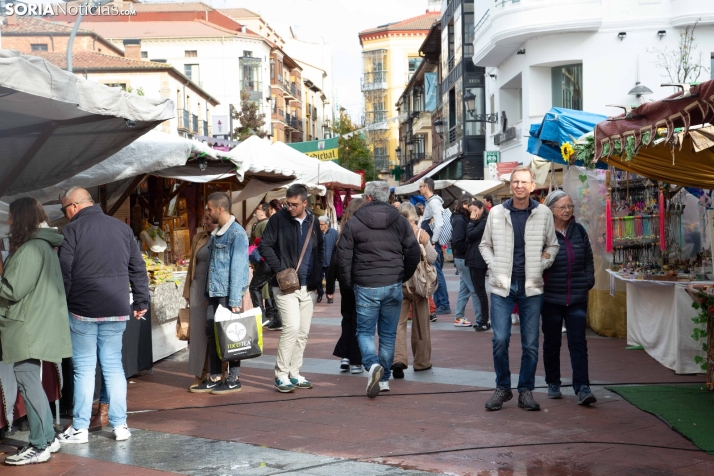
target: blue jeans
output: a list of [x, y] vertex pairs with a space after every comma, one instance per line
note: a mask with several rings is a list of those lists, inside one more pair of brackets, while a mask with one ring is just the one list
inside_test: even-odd
[[582, 386], [589, 386], [588, 363], [588, 354], [586, 337], [587, 301], [566, 306], [544, 302], [542, 309], [542, 328], [544, 336], [543, 355], [546, 383], [561, 385], [560, 362], [560, 355], [562, 335], [562, 326], [564, 320], [566, 325], [567, 339], [572, 369], [573, 387], [576, 396]]
[[454, 262], [456, 267], [459, 272], [460, 280], [460, 286], [456, 306], [456, 311], [455, 315], [457, 319], [465, 317], [465, 309], [470, 296], [471, 297], [474, 310], [475, 322], [481, 322], [481, 314], [479, 300], [476, 294], [472, 280], [470, 270], [465, 264], [465, 259], [455, 259]]
[[443, 255], [443, 250], [440, 245], [434, 245], [437, 252], [437, 260], [435, 263], [436, 272], [437, 272], [438, 287], [433, 297], [436, 306], [438, 311], [450, 311], [450, 306], [446, 281], [442, 269], [444, 260]]
[[515, 304], [519, 305], [522, 353], [519, 379], [517, 387], [519, 391], [534, 389], [536, 367], [538, 360], [539, 336], [539, 324], [542, 301], [542, 295], [527, 297], [525, 293], [525, 281], [512, 281], [509, 296], [504, 298], [492, 292], [491, 297], [491, 322], [494, 335], [492, 339], [494, 364], [496, 375], [496, 387], [506, 390], [511, 388], [511, 376], [508, 351], [511, 333], [511, 314]]
[[[393, 285], [375, 288], [370, 288], [354, 285], [357, 317], [357, 338], [364, 366], [368, 371], [372, 365], [378, 363], [383, 367], [384, 371], [381, 381], [388, 381], [391, 374], [391, 367], [393, 363], [396, 336], [403, 298], [402, 283], [398, 283]], [[375, 344], [375, 326], [379, 336], [379, 355], [377, 355]]]
[[88, 429], [90, 420], [93, 400], [97, 357], [98, 352], [103, 377], [105, 381], [109, 404], [109, 423], [114, 427], [126, 424], [126, 403], [127, 385], [122, 363], [122, 338], [127, 322], [89, 322], [79, 321], [69, 314], [69, 320], [73, 350], [74, 378], [75, 389], [74, 394], [73, 427], [77, 429]]

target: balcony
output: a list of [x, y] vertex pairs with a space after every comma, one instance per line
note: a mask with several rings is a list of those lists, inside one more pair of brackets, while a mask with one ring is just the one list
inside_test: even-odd
[[199, 125], [198, 116], [194, 114], [191, 114], [191, 132], [195, 133], [199, 133], [198, 123]]
[[201, 130], [203, 136], [209, 136], [208, 122], [204, 120], [205, 121], [201, 121], [202, 128], [202, 132]]
[[254, 80], [249, 79], [245, 79], [241, 81], [241, 88], [249, 93], [251, 100], [256, 101], [262, 99], [263, 95], [262, 82]]
[[384, 90], [388, 89], [387, 80], [387, 71], [378, 71], [376, 72], [372, 72], [364, 73], [361, 79], [361, 89], [364, 93], [364, 91], [370, 91], [384, 89]]
[[412, 125], [412, 134], [431, 134], [432, 130], [432, 117], [430, 112], [418, 112]]
[[293, 119], [289, 113], [286, 113], [285, 116], [285, 120], [286, 128], [292, 128], [293, 120]]
[[191, 131], [191, 116], [190, 111], [183, 109], [178, 109], [177, 113], [178, 123], [178, 129], [188, 132]]
[[550, 34], [598, 31], [603, 23], [603, 13], [602, 0], [572, 0], [566, 3], [560, 0], [475, 0], [474, 5], [475, 30], [474, 35], [474, 52], [473, 61], [477, 66], [488, 67], [498, 66], [517, 51], [527, 41], [535, 37]]

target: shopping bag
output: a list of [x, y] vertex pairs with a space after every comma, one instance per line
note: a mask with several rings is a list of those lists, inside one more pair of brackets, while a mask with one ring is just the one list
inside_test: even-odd
[[232, 313], [231, 310], [219, 305], [215, 313], [214, 322], [215, 337], [218, 356], [222, 361], [227, 362], [251, 359], [261, 356], [263, 347], [262, 328], [262, 310], [258, 307], [242, 313]]
[[190, 309], [186, 308], [179, 310], [178, 317], [176, 324], [176, 339], [183, 341], [189, 341], [190, 323]]

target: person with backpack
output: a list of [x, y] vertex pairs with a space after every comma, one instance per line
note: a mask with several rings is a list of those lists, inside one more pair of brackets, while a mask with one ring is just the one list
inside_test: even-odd
[[[429, 296], [437, 287], [436, 272], [434, 265], [438, 255], [430, 242], [428, 234], [418, 226], [419, 217], [414, 206], [408, 202], [400, 205], [399, 211], [410, 223], [422, 251], [421, 261], [414, 275], [410, 280], [403, 283], [402, 288], [403, 296], [400, 316], [397, 328], [394, 361], [392, 368], [393, 378], [398, 379], [404, 378], [404, 369], [408, 368], [408, 355], [406, 339], [407, 331], [407, 324], [410, 307], [412, 308], [411, 346], [414, 358], [413, 368], [415, 372], [427, 370], [432, 368], [429, 308]], [[415, 281], [422, 281], [421, 285]]]
[[[444, 260], [442, 246], [452, 238], [441, 235], [444, 227], [443, 206], [443, 199], [439, 196], [435, 194], [435, 187], [434, 180], [428, 177], [421, 180], [419, 186], [419, 191], [426, 200], [426, 204], [421, 225], [424, 230], [429, 234], [433, 246], [437, 252], [437, 258], [436, 267], [439, 286], [434, 296], [434, 300], [437, 306], [436, 315], [442, 315], [451, 314], [451, 311], [447, 287], [442, 268]], [[433, 218], [433, 229], [430, 223]]]
[[563, 398], [560, 389], [560, 356], [563, 322], [565, 322], [572, 369], [573, 389], [578, 398], [578, 405], [589, 405], [595, 403], [596, 399], [589, 388], [588, 362], [586, 332], [586, 326], [589, 290], [593, 288], [595, 282], [593, 252], [586, 232], [581, 224], [577, 223], [573, 214], [574, 207], [571, 198], [563, 191], [557, 190], [550, 193], [546, 199], [545, 204], [552, 211], [556, 233], [560, 248], [551, 267], [546, 271], [542, 311], [542, 328], [544, 336], [543, 355], [546, 382], [548, 386], [548, 397], [555, 399]]

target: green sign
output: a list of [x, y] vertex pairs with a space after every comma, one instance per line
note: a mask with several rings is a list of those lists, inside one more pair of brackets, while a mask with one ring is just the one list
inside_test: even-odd
[[487, 151], [485, 152], [486, 164], [496, 163], [500, 162], [500, 151]]
[[321, 140], [286, 144], [309, 156], [317, 158], [324, 161], [336, 161], [338, 158], [338, 137]]

